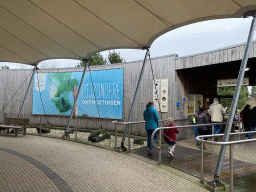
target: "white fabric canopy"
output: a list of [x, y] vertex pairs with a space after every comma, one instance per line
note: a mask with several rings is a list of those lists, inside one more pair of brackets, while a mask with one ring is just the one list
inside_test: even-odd
[[150, 46], [155, 39], [166, 32], [188, 24], [211, 19], [242, 17], [245, 12], [256, 9], [255, 0], [0, 0], [0, 62], [14, 62], [28, 64], [36, 64], [43, 60], [60, 58], [71, 59], [87, 59], [93, 54], [105, 50], [121, 48], [133, 48], [140, 49], [144, 46]]

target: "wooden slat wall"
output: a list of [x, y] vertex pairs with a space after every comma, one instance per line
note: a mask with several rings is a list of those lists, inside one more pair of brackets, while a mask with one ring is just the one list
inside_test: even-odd
[[[29, 82], [32, 70], [0, 70], [0, 88], [1, 92], [0, 97], [0, 106], [2, 110], [4, 107], [19, 88], [23, 81], [25, 81], [25, 83], [20, 89], [8, 105], [4, 111], [5, 114], [10, 117], [17, 117]], [[104, 70], [109, 69], [124, 68], [124, 92], [123, 115], [123, 119], [120, 121], [127, 121], [140, 73], [142, 65], [142, 61], [134, 62], [123, 64], [110, 65], [89, 67], [91, 71], [96, 70]], [[171, 115], [175, 118], [180, 118], [179, 114], [177, 115], [174, 107], [172, 106], [177, 104], [174, 100], [177, 96], [177, 89], [175, 81], [176, 75], [175, 71], [176, 55], [154, 59], [152, 59], [152, 65], [155, 79], [169, 78], [169, 113], [162, 113], [162, 118], [165, 119]], [[134, 108], [131, 121], [139, 121], [143, 120], [143, 112], [147, 103], [152, 100], [153, 93], [153, 80], [150, 62], [147, 61]], [[30, 118], [30, 122], [33, 124], [48, 124], [48, 122], [53, 125], [66, 126], [68, 122], [69, 118], [68, 116], [32, 115], [32, 98], [33, 90], [31, 85], [23, 110], [21, 117]], [[104, 119], [84, 117], [78, 117], [76, 122], [74, 118], [71, 123], [71, 127], [85, 128], [83, 127], [95, 128], [99, 128], [98, 124], [102, 124], [104, 128], [113, 131], [114, 127], [112, 123], [113, 119]], [[47, 69], [39, 70], [39, 73], [62, 72], [76, 72], [83, 71], [83, 68], [71, 68], [61, 69], [58, 68], [54, 69]], [[132, 126], [131, 134], [146, 135], [144, 124]], [[121, 131], [124, 130], [125, 126], [117, 128]], [[3, 121], [3, 112], [0, 116], [2, 123]], [[181, 85], [179, 85], [180, 90]]]
[[[3, 114], [6, 113], [13, 117], [17, 117], [23, 101], [31, 76], [31, 70], [12, 70], [2, 69], [4, 70], [0, 70], [0, 82], [1, 80], [0, 87], [1, 92], [0, 95], [0, 105], [1, 113], [0, 118], [2, 122], [3, 120]], [[24, 114], [26, 114], [31, 113], [32, 109], [31, 105], [32, 99], [32, 89], [31, 87], [28, 96], [27, 94], [27, 99], [25, 103], [25, 105], [23, 109]], [[24, 85], [22, 87], [21, 85], [24, 81]], [[5, 105], [7, 105], [8, 106], [4, 109]], [[23, 115], [22, 117], [28, 117]], [[8, 101], [10, 101], [9, 103], [8, 105]]]
[[[182, 98], [185, 97], [188, 102], [188, 92], [185, 88], [182, 77], [178, 76], [177, 71], [175, 70], [203, 66], [232, 61], [241, 60], [243, 56], [245, 48], [245, 45], [240, 45], [236, 47], [232, 47], [182, 58], [178, 58], [177, 55], [173, 55], [152, 59], [152, 65], [155, 79], [169, 78], [169, 112], [161, 115], [163, 119], [167, 119], [170, 115], [177, 119], [187, 119], [187, 103], [178, 109], [176, 107], [176, 103], [178, 102], [182, 103]], [[0, 69], [0, 107], [1, 112], [6, 104], [7, 106], [2, 114], [0, 114], [0, 121], [3, 122], [4, 113], [5, 114], [10, 117], [17, 117], [31, 76], [31, 70], [14, 70]], [[140, 73], [143, 61], [138, 61], [122, 64], [89, 67], [91, 71], [96, 70], [103, 70], [120, 68], [124, 68], [124, 88], [123, 119], [117, 121], [127, 121]], [[151, 62], [147, 61], [137, 97], [131, 121], [139, 121], [143, 120], [143, 112], [147, 103], [152, 100], [153, 84], [153, 80], [150, 63]], [[30, 118], [30, 122], [34, 124], [39, 124], [41, 120], [42, 124], [48, 123], [61, 126], [66, 126], [70, 117], [66, 116], [46, 116], [32, 115], [32, 96], [33, 86], [30, 87], [21, 117]], [[71, 123], [71, 127], [86, 128], [99, 128], [98, 124], [102, 124], [105, 129], [113, 131], [114, 127], [112, 123], [113, 119], [103, 119], [87, 117], [78, 117], [77, 120], [73, 119]], [[45, 69], [38, 72], [43, 72], [47, 73], [54, 72], [76, 72], [83, 71], [83, 68], [72, 68], [58, 69]], [[138, 125], [133, 125], [131, 129], [131, 134], [142, 135], [146, 135], [143, 124]], [[190, 138], [194, 136], [193, 132], [189, 129], [181, 132], [177, 139]], [[255, 42], [250, 51], [249, 57], [256, 57], [256, 44]], [[188, 122], [178, 122], [177, 125], [182, 125]], [[124, 130], [125, 126], [117, 128], [120, 131]], [[24, 85], [20, 89], [20, 85], [25, 81]], [[7, 105], [12, 97], [11, 102]]]
[[[243, 44], [239, 45], [235, 46], [237, 47], [230, 47], [222, 49], [204, 53], [199, 54], [186, 57], [177, 58], [175, 64], [175, 68], [176, 70], [189, 68], [209, 65], [222, 63], [234, 61], [238, 60], [242, 60], [244, 55], [245, 50], [245, 46], [246, 45]], [[256, 42], [253, 42], [253, 44], [249, 52], [249, 58], [251, 58], [256, 57]]]

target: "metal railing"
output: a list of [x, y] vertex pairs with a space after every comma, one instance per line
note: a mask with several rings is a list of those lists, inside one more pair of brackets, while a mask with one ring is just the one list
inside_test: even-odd
[[[225, 134], [214, 134], [214, 125], [225, 125], [228, 123], [226, 122], [222, 123], [211, 123], [207, 124], [187, 125], [183, 126], [167, 127], [160, 127], [154, 130], [151, 137], [151, 142], [153, 146], [157, 149], [159, 149], [159, 156], [158, 163], [161, 164], [161, 146], [162, 134], [162, 130], [166, 129], [170, 129], [179, 128], [177, 129], [184, 128], [190, 128], [206, 126], [212, 126], [212, 135], [207, 135], [197, 136], [196, 138], [201, 144], [202, 142], [201, 151], [201, 176], [200, 181], [202, 182], [204, 181], [204, 177], [203, 166], [204, 162], [203, 153], [204, 143], [208, 143], [214, 145], [230, 145], [230, 188], [232, 192], [233, 190], [233, 145], [236, 144], [247, 143], [256, 141], [256, 139], [244, 140], [240, 140], [240, 139], [240, 135], [245, 134], [247, 134], [256, 133], [256, 131], [245, 132], [235, 133], [230, 133], [230, 135], [237, 135], [239, 136], [239, 140], [237, 141], [221, 142], [215, 142], [214, 143], [213, 138], [218, 136], [222, 136]], [[140, 124], [145, 123], [145, 121], [131, 122], [122, 122], [112, 121], [112, 124], [115, 124], [115, 149], [117, 149], [117, 124], [121, 125]], [[157, 147], [153, 141], [154, 134], [158, 131], [159, 131], [159, 147]], [[130, 128], [128, 125], [128, 152], [130, 152]], [[212, 141], [207, 141], [200, 139], [203, 138], [212, 138]], [[178, 119], [174, 121], [187, 121], [190, 119]], [[233, 124], [240, 123], [240, 121], [234, 121]], [[161, 120], [158, 122], [163, 122], [168, 120]]]
[[[230, 191], [233, 192], [234, 189], [233, 184], [233, 146], [236, 144], [240, 144], [254, 142], [256, 141], [256, 139], [241, 140], [224, 142], [218, 142], [203, 140], [203, 138], [209, 138], [219, 136], [224, 136], [224, 134], [216, 134], [214, 135], [206, 135], [198, 136], [196, 137], [197, 141], [201, 143], [201, 176], [200, 181], [203, 182], [204, 182], [204, 158], [203, 153], [204, 143], [206, 143], [214, 145], [229, 145], [230, 147], [230, 184]], [[251, 134], [256, 133], [256, 131], [247, 131], [249, 132], [231, 133], [229, 134], [232, 135], [239, 135], [239, 136], [243, 134]], [[239, 138], [240, 140], [240, 137]]]
[[[128, 152], [130, 152], [130, 127], [129, 125], [134, 124], [141, 124], [145, 123], [145, 121], [129, 122], [122, 122], [112, 121], [112, 124], [116, 125], [115, 126], [115, 143], [114, 148], [117, 149], [117, 125], [128, 125], [128, 147]], [[176, 119], [174, 120], [175, 122], [180, 121], [187, 121], [190, 119]], [[159, 122], [164, 122], [168, 120], [166, 119], [162, 120], [159, 120]]]
[[[212, 126], [212, 133], [213, 131], [214, 133], [214, 128], [213, 126], [216, 125], [224, 125], [228, 123], [226, 122], [222, 123], [213, 123], [205, 124], [189, 125], [182, 126], [168, 127], [160, 127], [154, 130], [151, 137], [151, 142], [154, 148], [159, 149], [159, 159], [158, 163], [161, 164], [161, 142], [160, 142], [162, 138], [161, 139], [162, 135], [162, 130], [166, 129], [170, 129], [179, 128], [177, 129], [184, 128], [190, 128], [206, 126]], [[154, 134], [158, 131], [159, 131], [159, 147], [156, 147], [153, 141]], [[235, 121], [232, 123], [237, 123], [240, 121]]]
[[[250, 131], [248, 132], [230, 133], [230, 135], [237, 135], [239, 136], [239, 140], [238, 141], [218, 142], [213, 141], [213, 138], [216, 137], [220, 136], [224, 136], [224, 134], [218, 134], [206, 135], [198, 136], [197, 135], [196, 140], [201, 143], [201, 174], [200, 181], [203, 182], [204, 180], [204, 172], [203, 168], [204, 164], [204, 160], [203, 153], [204, 143], [208, 143], [214, 145], [230, 145], [230, 191], [233, 192], [233, 145], [236, 144], [240, 144], [244, 143], [255, 142], [256, 140], [256, 139], [242, 140], [240, 140], [240, 135], [247, 134], [251, 134], [256, 133], [256, 131]], [[213, 126], [216, 125], [220, 125], [227, 124], [227, 122], [223, 123], [211, 123], [207, 124], [187, 125], [183, 126], [167, 127], [160, 127], [154, 130], [151, 137], [151, 142], [154, 147], [159, 150], [159, 158], [158, 163], [161, 164], [161, 144], [162, 130], [166, 129], [183, 128], [208, 126], [212, 126], [213, 130], [212, 129], [212, 133], [214, 133], [214, 129]], [[156, 147], [154, 142], [153, 141], [154, 134], [158, 131], [159, 131], [159, 147]], [[212, 141], [207, 141], [200, 138], [212, 138]], [[239, 121], [234, 121], [233, 124], [241, 122]]]

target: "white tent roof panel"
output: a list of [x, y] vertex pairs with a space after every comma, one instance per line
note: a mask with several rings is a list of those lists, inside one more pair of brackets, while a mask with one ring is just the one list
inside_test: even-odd
[[[103, 21], [96, 17], [91, 13], [87, 11], [81, 6], [75, 3], [72, 4], [72, 6], [65, 7], [64, 11], [60, 8], [56, 6], [52, 7], [51, 8], [51, 4], [47, 6], [40, 1], [38, 1], [39, 6], [43, 8], [48, 7], [48, 13], [58, 20], [58, 21], [74, 31], [78, 35], [88, 40], [88, 44], [93, 37], [96, 41], [90, 43], [99, 48], [107, 47], [114, 46], [112, 47], [122, 46], [123, 43], [128, 44], [134, 47], [138, 44], [129, 39], [118, 32], [112, 27]], [[66, 18], [67, 13], [71, 17]], [[93, 28], [90, 26], [94, 26]]]
[[80, 59], [88, 58], [94, 53], [105, 50], [120, 48], [136, 48], [140, 49], [144, 46], [150, 46], [155, 39], [164, 33], [173, 29], [192, 23], [212, 19], [238, 17], [242, 17], [245, 12], [256, 9], [255, 0], [218, 0], [214, 1], [210, 0], [140, 0], [0, 0], [0, 61], [7, 62], [15, 62], [29, 64], [36, 64], [43, 60], [59, 58]]

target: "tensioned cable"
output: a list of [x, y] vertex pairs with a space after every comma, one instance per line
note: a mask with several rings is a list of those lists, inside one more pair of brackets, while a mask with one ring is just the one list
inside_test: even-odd
[[[53, 39], [43, 33], [31, 25], [27, 22], [26, 22], [16, 15], [10, 11], [8, 10], [4, 7], [0, 5], [0, 7], [12, 15], [19, 20], [27, 25], [41, 35], [42, 35], [59, 46], [63, 48], [69, 52], [79, 57], [81, 56], [76, 54], [76, 53], [62, 45]], [[29, 64], [29, 61], [28, 62]]]
[[[151, 68], [152, 75], [155, 88], [155, 90], [158, 90], [156, 88], [156, 84], [154, 74], [152, 65], [150, 55], [150, 51], [149, 54], [148, 53]], [[159, 95], [158, 91], [156, 91], [158, 100], [159, 109], [161, 118], [163, 121], [162, 113], [161, 112], [161, 108]], [[163, 124], [164, 126], [164, 121]]]
[[[153, 15], [161, 21], [166, 25], [169, 27], [171, 25], [174, 25], [156, 14], [152, 11], [147, 8], [136, 0], [132, 0], [135, 2], [147, 11], [151, 14]], [[165, 24], [168, 23], [169, 25]]]
[[[23, 43], [27, 46], [33, 49], [44, 56], [46, 57], [48, 56], [39, 50], [33, 47], [29, 44], [27, 43], [23, 40], [17, 36], [16, 36], [2, 27], [0, 27], [0, 29], [4, 31], [9, 34]], [[25, 60], [27, 59], [21, 58]]]
[[19, 88], [18, 89], [13, 96], [8, 102], [3, 109], [0, 114], [2, 114], [3, 113], [5, 109], [11, 101], [15, 96], [20, 89], [24, 84], [28, 78], [32, 73], [34, 69], [30, 72], [30, 73], [26, 78]]
[[[0, 45], [0, 47], [1, 47], [14, 55], [22, 59], [28, 63], [29, 63], [31, 62], [26, 59], [22, 57], [16, 53], [12, 51], [6, 47], [5, 47], [2, 45]], [[1, 6], [0, 5], [0, 7], [1, 7]]]
[[[99, 119], [100, 117], [101, 119], [100, 114], [99, 110], [96, 96], [93, 82], [90, 69], [90, 67], [88, 64], [88, 68], [91, 80], [93, 91], [95, 99], [95, 102], [96, 104], [99, 117]], [[102, 125], [102, 121], [100, 119], [101, 125], [101, 129], [103, 129]]]
[[112, 25], [104, 20], [104, 19], [100, 17], [87, 8], [81, 4], [76, 0], [72, 0], [84, 9], [90, 13], [98, 19], [100, 20], [113, 29], [123, 36], [124, 36], [140, 46], [142, 46], [141, 44], [130, 37], [124, 33], [122, 32]]
[[99, 49], [103, 48], [101, 47], [88, 39], [77, 32], [70, 27], [66, 25], [66, 24], [62, 22], [58, 19], [56, 18], [45, 10], [39, 6], [35, 3], [30, 0], [28, 0], [28, 1], [43, 12], [53, 19], [59, 23], [64, 26], [71, 31], [85, 40], [93, 45]]
[[[43, 73], [41, 69], [39, 69], [44, 76], [50, 81], [52, 82], [50, 83], [53, 83], [58, 89], [58, 85], [48, 77], [47, 78], [47, 74], [46, 76], [44, 72]], [[92, 120], [97, 126], [101, 128], [101, 125], [98, 124], [96, 120], [92, 119]], [[81, 109], [82, 112], [87, 113], [78, 105], [77, 105], [79, 109]], [[69, 95], [66, 96], [70, 99], [71, 99], [69, 96]]]
[[[128, 119], [128, 123], [130, 121], [132, 114], [133, 109], [137, 94], [138, 89], [139, 91], [139, 86], [142, 78], [143, 72], [145, 68], [146, 64], [146, 62], [149, 52], [149, 48], [146, 48], [147, 51], [146, 52], [145, 58], [143, 62], [142, 68], [141, 68], [139, 77], [136, 87], [135, 93], [134, 93], [131, 107], [130, 112]], [[123, 148], [124, 146], [124, 144], [126, 136], [127, 133], [129, 128], [129, 124], [127, 124], [124, 132], [123, 139], [122, 138], [121, 146], [119, 147]]]
[[38, 71], [36, 69], [37, 75], [38, 85], [40, 98], [41, 100], [42, 106], [45, 114], [46, 120], [49, 126], [49, 123], [46, 113], [43, 102], [41, 93], [40, 88], [38, 75]]

